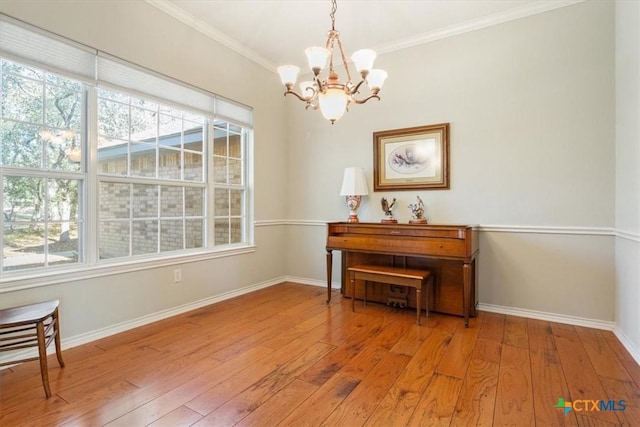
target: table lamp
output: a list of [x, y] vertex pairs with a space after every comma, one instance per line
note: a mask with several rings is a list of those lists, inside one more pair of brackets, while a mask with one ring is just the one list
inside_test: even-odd
[[346, 196], [346, 202], [350, 212], [348, 222], [359, 222], [357, 211], [361, 202], [361, 196], [368, 195], [368, 189], [366, 181], [366, 177], [363, 169], [359, 167], [345, 167], [342, 187], [340, 193], [341, 196]]

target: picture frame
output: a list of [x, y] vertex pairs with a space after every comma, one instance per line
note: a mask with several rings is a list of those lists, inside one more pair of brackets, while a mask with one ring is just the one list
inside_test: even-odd
[[438, 124], [398, 129], [374, 132], [373, 137], [374, 151], [373, 155], [374, 163], [374, 191], [449, 189], [449, 123]]

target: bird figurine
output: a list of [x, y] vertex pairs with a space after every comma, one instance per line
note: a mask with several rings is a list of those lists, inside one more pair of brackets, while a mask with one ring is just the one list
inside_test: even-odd
[[382, 197], [381, 202], [381, 206], [385, 216], [386, 217], [381, 220], [382, 223], [397, 223], [397, 220], [393, 217], [393, 213], [392, 210], [396, 202], [396, 201], [395, 197], [390, 204], [387, 200], [386, 197]]
[[428, 222], [424, 216], [424, 204], [420, 196], [417, 196], [416, 204], [409, 204], [409, 208], [411, 209], [413, 218], [408, 222], [411, 224], [425, 224]]

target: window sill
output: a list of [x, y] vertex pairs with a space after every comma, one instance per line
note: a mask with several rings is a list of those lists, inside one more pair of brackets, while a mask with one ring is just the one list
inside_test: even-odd
[[0, 278], [0, 294], [44, 286], [82, 280], [155, 268], [201, 261], [250, 253], [255, 252], [255, 244], [230, 248], [193, 252], [186, 254], [174, 254], [150, 259], [109, 262], [104, 261], [98, 265], [88, 266], [83, 265], [52, 271], [42, 272], [35, 274], [23, 274]]

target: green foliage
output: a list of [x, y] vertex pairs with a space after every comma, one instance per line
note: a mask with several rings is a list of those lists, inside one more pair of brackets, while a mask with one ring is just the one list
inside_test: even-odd
[[[3, 179], [3, 213], [5, 221], [14, 223], [29, 222], [33, 223], [47, 219], [69, 221], [78, 212], [78, 180], [66, 179], [54, 179], [24, 175], [19, 171], [25, 168], [40, 170], [47, 169], [65, 171], [80, 171], [80, 164], [69, 159], [68, 152], [81, 146], [83, 87], [80, 83], [6, 60], [1, 60], [2, 90], [0, 101], [1, 110], [0, 127], [0, 165], [12, 168], [11, 172], [5, 173]], [[45, 200], [47, 195], [49, 203], [47, 212]], [[8, 231], [15, 227], [10, 224]]]

